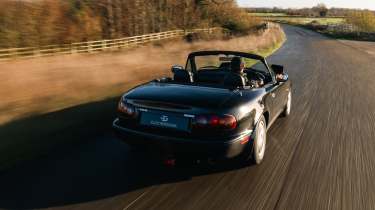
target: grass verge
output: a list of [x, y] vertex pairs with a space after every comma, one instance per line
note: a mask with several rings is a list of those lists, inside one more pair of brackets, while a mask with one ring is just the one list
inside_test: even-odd
[[[277, 50], [281, 48], [287, 39], [285, 34], [283, 32], [280, 36], [273, 40], [273, 41], [269, 46], [255, 50], [256, 51], [250, 51], [250, 53], [257, 54], [262, 56], [266, 58], [271, 55], [275, 53]], [[246, 65], [249, 66], [255, 65], [258, 62], [251, 60], [250, 61], [246, 61]]]

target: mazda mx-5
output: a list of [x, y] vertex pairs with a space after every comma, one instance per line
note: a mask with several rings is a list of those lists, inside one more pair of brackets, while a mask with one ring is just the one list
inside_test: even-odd
[[176, 159], [186, 157], [199, 160], [206, 159], [240, 158], [242, 160], [259, 164], [263, 161], [266, 150], [267, 130], [279, 116], [288, 116], [291, 110], [292, 92], [290, 81], [282, 65], [269, 65], [264, 57], [248, 53], [227, 51], [201, 51], [192, 53], [188, 56], [186, 66], [172, 66], [172, 77], [157, 79], [133, 88], [124, 94], [118, 104], [118, 116], [113, 123], [114, 129], [120, 138], [131, 146], [141, 149], [160, 152], [167, 158]]

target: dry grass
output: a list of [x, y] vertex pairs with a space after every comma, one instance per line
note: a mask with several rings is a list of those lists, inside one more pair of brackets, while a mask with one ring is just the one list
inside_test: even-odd
[[89, 55], [74, 55], [26, 60], [11, 61], [0, 63], [0, 76], [1, 80], [0, 97], [0, 125], [10, 121], [30, 115], [41, 114], [88, 102], [102, 100], [119, 94], [126, 89], [132, 86], [160, 76], [170, 76], [170, 66], [174, 64], [184, 64], [187, 56], [191, 51], [214, 49], [232, 50], [257, 52], [276, 46], [286, 37], [280, 28], [273, 28], [260, 35], [254, 35], [227, 40], [205, 41], [195, 42], [191, 44], [180, 41], [174, 41], [158, 46], [151, 45], [124, 52], [105, 53]]
[[291, 24], [299, 24], [304, 25], [309, 24], [314, 21], [321, 25], [340, 24], [341, 24], [345, 23], [345, 19], [340, 17], [332, 17], [320, 18], [300, 17], [294, 17], [288, 16], [290, 17], [277, 16], [273, 16], [275, 17], [266, 17], [265, 19], [269, 20], [270, 21], [280, 21]]

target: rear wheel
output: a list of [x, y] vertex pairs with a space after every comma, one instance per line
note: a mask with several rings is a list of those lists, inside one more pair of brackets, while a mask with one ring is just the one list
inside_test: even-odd
[[266, 146], [267, 132], [267, 127], [266, 122], [264, 116], [262, 116], [258, 122], [256, 127], [254, 139], [253, 144], [253, 149], [252, 154], [254, 163], [256, 164], [260, 164], [264, 158]]
[[262, 115], [257, 124], [255, 128], [255, 130], [252, 136], [253, 140], [249, 142], [241, 156], [241, 160], [247, 162], [245, 163], [254, 164], [260, 164], [262, 161], [265, 154], [266, 144], [266, 140], [267, 128], [266, 121], [263, 115]]

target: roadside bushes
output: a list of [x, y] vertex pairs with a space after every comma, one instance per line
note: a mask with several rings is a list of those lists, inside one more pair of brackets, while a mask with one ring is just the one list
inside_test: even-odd
[[257, 28], [261, 23], [260, 17], [255, 17], [250, 15], [246, 10], [238, 7], [235, 1], [224, 1], [219, 4], [211, 4], [209, 11], [209, 15], [212, 19], [213, 24], [220, 26], [229, 30], [234, 34], [248, 34], [253, 31], [257, 29]]
[[224, 22], [223, 21], [222, 27], [223, 27], [231, 31], [235, 34], [243, 35], [244, 34], [248, 34], [259, 28], [258, 26], [262, 23], [261, 22], [259, 19], [252, 18], [248, 16], [250, 15], [245, 15], [241, 14], [241, 15], [230, 17]]
[[82, 42], [94, 40], [118, 38], [178, 29], [184, 29], [218, 27], [225, 27], [237, 33], [245, 33], [253, 28], [258, 23], [257, 18], [249, 16], [243, 9], [239, 8], [235, 0], [154, 0], [150, 1], [134, 0], [41, 0], [34, 1], [27, 0], [0, 0], [0, 48], [27, 47], [67, 44], [74, 42]]
[[375, 32], [375, 13], [371, 11], [353, 11], [355, 12], [350, 12], [347, 18], [347, 22], [354, 25], [354, 26], [358, 27], [359, 31], [364, 32]]
[[301, 26], [321, 33], [337, 39], [361, 40], [362, 41], [375, 41], [375, 14], [370, 11], [352, 11], [347, 17], [345, 22], [338, 24], [327, 25], [321, 24], [317, 21], [313, 21], [308, 24], [304, 25], [299, 25]]
[[328, 29], [328, 25], [324, 25], [319, 23], [319, 22], [315, 20], [305, 25], [307, 26], [304, 27], [311, 29], [311, 30], [320, 31], [324, 31]]

